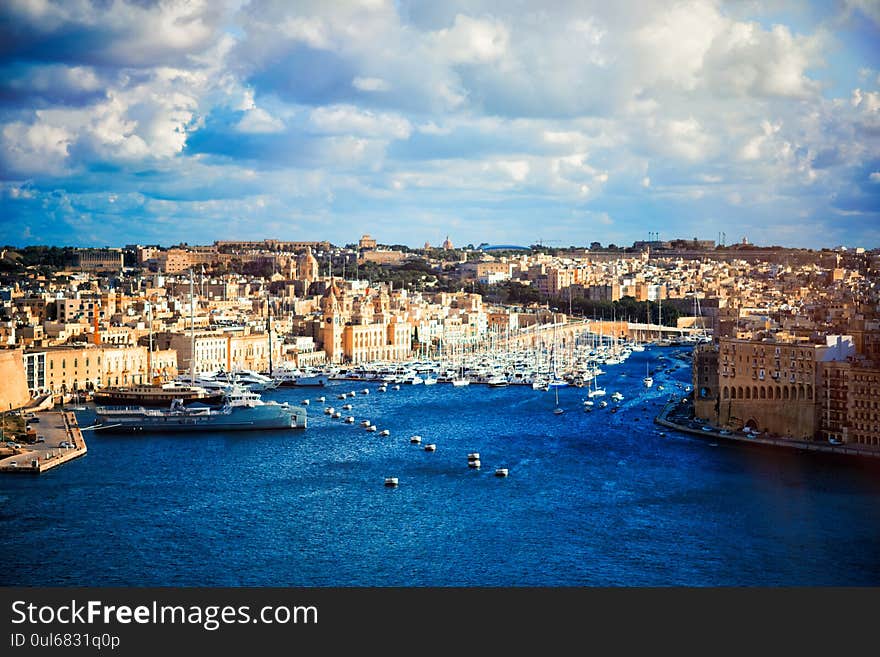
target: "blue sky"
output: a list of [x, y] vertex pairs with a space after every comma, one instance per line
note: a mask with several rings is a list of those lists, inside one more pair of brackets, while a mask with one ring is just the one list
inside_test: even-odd
[[6, 0], [0, 7], [0, 243], [95, 245], [200, 243], [239, 238], [325, 239], [345, 245], [368, 231], [382, 243], [439, 244], [448, 234], [454, 243], [628, 244], [654, 231], [665, 237], [716, 239], [804, 247], [880, 245], [880, 1], [870, 0], [805, 2], [627, 1], [321, 2], [237, 1]]

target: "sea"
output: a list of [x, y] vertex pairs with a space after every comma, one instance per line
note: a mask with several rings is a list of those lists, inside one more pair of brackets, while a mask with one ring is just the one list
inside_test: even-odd
[[[684, 395], [691, 368], [679, 350], [654, 347], [633, 356], [599, 376], [609, 407], [584, 412], [585, 388], [567, 387], [557, 391], [562, 414], [554, 414], [556, 394], [518, 386], [502, 388], [407, 385], [381, 393], [376, 382], [334, 381], [324, 389], [286, 388], [265, 393], [265, 398], [298, 403], [310, 399], [308, 430], [162, 435], [116, 435], [85, 430], [88, 455], [40, 476], [0, 476], [0, 549], [10, 567], [0, 568], [0, 586], [234, 586], [403, 587], [860, 586], [880, 586], [880, 477], [876, 466], [798, 453], [727, 444], [663, 429], [652, 421], [669, 397]], [[324, 414], [324, 407], [352, 403], [353, 426]], [[82, 428], [94, 424], [94, 410], [77, 411]], [[366, 418], [390, 436], [367, 432], [359, 423]], [[647, 364], [655, 372], [653, 388], [642, 386]], [[468, 467], [470, 452], [480, 452], [481, 468]], [[385, 477], [398, 477], [397, 488], [385, 487]], [[619, 404], [609, 400], [615, 390], [625, 396]], [[497, 467], [508, 468], [508, 477], [494, 476]], [[352, 390], [358, 394], [343, 401], [336, 396]]]

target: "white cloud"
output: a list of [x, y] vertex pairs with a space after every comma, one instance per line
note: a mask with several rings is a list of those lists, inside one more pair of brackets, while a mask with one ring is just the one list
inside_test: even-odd
[[407, 139], [412, 131], [412, 127], [408, 120], [396, 114], [384, 113], [376, 113], [348, 105], [337, 105], [317, 108], [310, 113], [309, 122], [313, 129], [330, 134], [349, 134], [396, 139]]
[[254, 107], [246, 112], [236, 126], [236, 130], [243, 133], [260, 134], [282, 132], [285, 128], [284, 122], [277, 118], [272, 116], [266, 111], [258, 107]]
[[451, 28], [439, 30], [432, 35], [436, 48], [449, 62], [456, 63], [485, 62], [500, 59], [508, 50], [509, 32], [506, 26], [499, 21], [477, 19], [458, 13]]
[[873, 172], [869, 174], [869, 180], [873, 183], [877, 184], [880, 183], [880, 172]]
[[370, 77], [355, 77], [352, 82], [353, 87], [359, 90], [367, 92], [379, 92], [388, 91], [391, 89], [391, 85], [386, 81], [380, 78]]
[[72, 135], [65, 128], [41, 122], [30, 125], [20, 122], [14, 122], [2, 126], [2, 157], [8, 167], [23, 173], [60, 173], [66, 165], [70, 147], [72, 142]]

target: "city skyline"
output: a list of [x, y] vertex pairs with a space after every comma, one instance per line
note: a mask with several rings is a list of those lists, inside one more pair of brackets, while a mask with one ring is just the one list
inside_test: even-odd
[[12, 2], [0, 9], [0, 68], [0, 225], [5, 243], [85, 246], [192, 243], [277, 237], [350, 243], [367, 231], [384, 244], [478, 244], [627, 245], [647, 237], [717, 239], [806, 248], [841, 245], [870, 248], [880, 245], [880, 67], [877, 54], [880, 9], [871, 2], [791, 3], [656, 2], [606, 6], [602, 3], [540, 3], [452, 2], [439, 6], [375, 1], [356, 3], [175, 3]]

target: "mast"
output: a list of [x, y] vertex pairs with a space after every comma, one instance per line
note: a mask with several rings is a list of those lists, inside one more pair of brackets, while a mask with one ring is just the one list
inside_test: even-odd
[[148, 383], [153, 384], [153, 367], [152, 360], [153, 344], [152, 321], [152, 306], [149, 300], [147, 302], [149, 329], [149, 342], [147, 363], [148, 375]]
[[194, 288], [193, 269], [190, 267], [190, 301], [191, 308], [190, 317], [191, 347], [191, 354], [190, 373], [191, 385], [195, 386], [195, 344], [194, 321], [194, 308], [195, 304], [194, 295]]
[[271, 304], [267, 293], [267, 331], [268, 335], [269, 357], [269, 375], [272, 376], [273, 372], [272, 354], [271, 321]]

